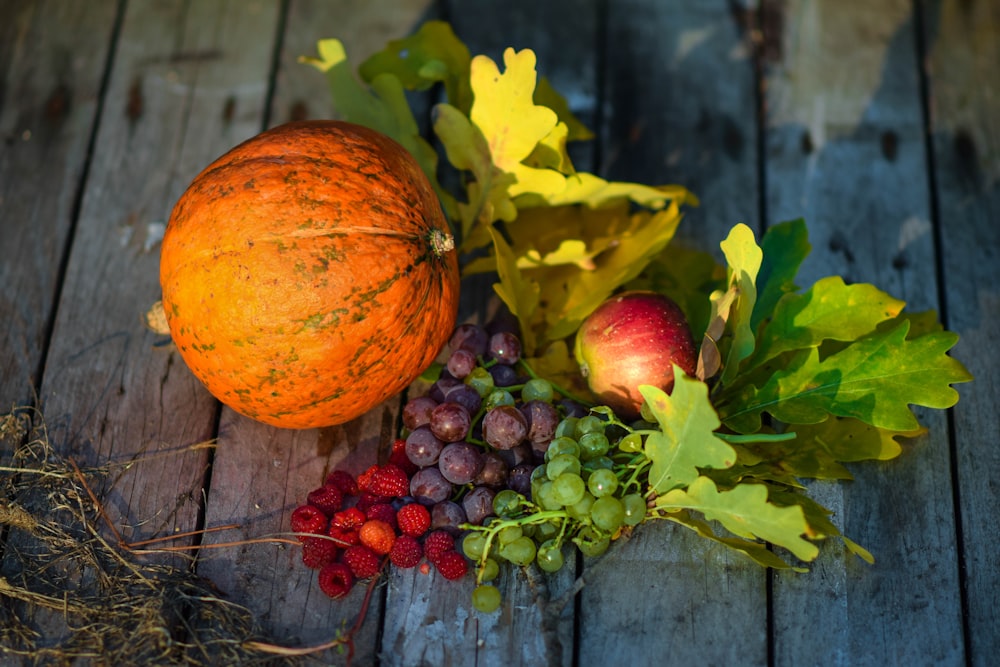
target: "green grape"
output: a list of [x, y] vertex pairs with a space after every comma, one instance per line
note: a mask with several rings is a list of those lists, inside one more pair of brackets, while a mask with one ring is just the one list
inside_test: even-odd
[[541, 570], [550, 573], [560, 570], [564, 564], [564, 556], [560, 547], [555, 541], [550, 539], [545, 541], [538, 546], [536, 556], [536, 562]]
[[554, 493], [553, 482], [547, 479], [545, 482], [541, 483], [537, 491], [534, 495], [536, 503], [544, 510], [557, 510], [563, 507], [555, 497]]
[[541, 542], [555, 537], [560, 531], [560, 524], [552, 521], [547, 521], [536, 525], [535, 537]]
[[610, 544], [610, 536], [604, 534], [590, 526], [586, 526], [572, 539], [583, 555], [589, 557], [595, 557], [604, 553], [608, 548]]
[[462, 541], [462, 551], [471, 561], [478, 561], [483, 554], [486, 547], [487, 539], [483, 533], [477, 531], [473, 531], [466, 534]]
[[495, 579], [499, 574], [499, 563], [493, 558], [487, 558], [480, 567], [477, 572], [477, 579], [484, 582], [491, 581]]
[[610, 445], [608, 438], [603, 432], [592, 432], [582, 435], [579, 440], [580, 458], [585, 461], [604, 456], [608, 452]]
[[575, 440], [575, 431], [578, 418], [570, 416], [563, 419], [557, 424], [554, 434], [554, 437], [569, 437]]
[[579, 459], [569, 454], [559, 454], [546, 463], [546, 476], [551, 480], [555, 479], [565, 472], [571, 472], [575, 474], [579, 474], [581, 470], [581, 464]]
[[511, 489], [503, 489], [494, 496], [493, 503], [493, 510], [497, 517], [509, 517], [516, 516], [521, 510], [526, 499], [519, 493]]
[[646, 505], [645, 501], [641, 495], [637, 493], [626, 494], [622, 499], [625, 513], [624, 523], [629, 526], [635, 526], [642, 522], [645, 517], [646, 511]]
[[541, 378], [535, 378], [525, 383], [521, 391], [521, 398], [524, 403], [533, 400], [539, 400], [545, 402], [550, 402], [553, 400], [554, 392], [552, 385], [549, 381]]
[[575, 440], [566, 436], [561, 436], [553, 439], [549, 444], [545, 454], [545, 461], [548, 462], [554, 457], [563, 454], [568, 454], [579, 459], [581, 452], [581, 445]]
[[596, 499], [591, 509], [591, 519], [594, 525], [598, 528], [609, 533], [613, 532], [622, 526], [624, 521], [625, 511], [623, 503], [617, 498], [610, 496], [605, 496]]
[[595, 415], [587, 415], [578, 419], [574, 432], [577, 439], [588, 433], [597, 432], [603, 433], [607, 423], [602, 419]]
[[587, 488], [596, 498], [600, 498], [611, 495], [616, 491], [619, 485], [619, 481], [613, 470], [601, 468], [593, 471], [587, 481]]
[[642, 451], [642, 437], [640, 434], [633, 432], [623, 437], [617, 444], [618, 449], [624, 452], [632, 453]]
[[483, 406], [487, 411], [500, 406], [515, 406], [515, 400], [512, 394], [508, 391], [504, 389], [494, 389], [485, 398], [483, 402]]
[[590, 492], [585, 492], [581, 500], [570, 506], [566, 507], [567, 516], [579, 522], [586, 523], [590, 523], [590, 515], [591, 507], [596, 499]]
[[472, 593], [472, 603], [474, 608], [483, 613], [491, 613], [497, 610], [501, 603], [501, 594], [495, 586], [487, 584], [481, 584], [476, 586]]
[[522, 536], [509, 543], [501, 546], [500, 555], [510, 562], [520, 566], [525, 566], [531, 563], [535, 559], [536, 553], [536, 549], [535, 542], [530, 538]]
[[614, 462], [607, 456], [602, 456], [586, 461], [582, 464], [583, 476], [589, 479], [589, 477], [594, 471], [603, 469], [612, 470], [614, 466]]
[[464, 382], [473, 388], [483, 398], [489, 395], [494, 389], [494, 380], [492, 375], [484, 368], [477, 366], [465, 377]]
[[497, 537], [501, 545], [502, 546], [522, 537], [523, 533], [521, 526], [515, 524], [515, 525], [506, 526], [497, 533]]
[[568, 472], [564, 472], [552, 481], [553, 487], [553, 497], [564, 506], [570, 506], [575, 504], [581, 500], [586, 492], [587, 486], [579, 474]]

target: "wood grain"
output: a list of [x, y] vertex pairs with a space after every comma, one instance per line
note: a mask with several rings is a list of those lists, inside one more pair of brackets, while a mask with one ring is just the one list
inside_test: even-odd
[[[766, 205], [770, 221], [805, 217], [814, 249], [800, 273], [799, 285], [807, 286], [824, 275], [839, 274], [853, 282], [870, 282], [905, 301], [913, 312], [938, 307], [934, 239], [932, 231], [914, 19], [909, 1], [877, 3], [853, 2], [833, 6], [803, 2], [785, 2], [769, 38], [781, 46], [766, 67], [767, 112]], [[948, 431], [943, 414], [917, 411], [930, 433], [909, 443], [896, 461], [855, 466], [855, 483], [811, 485], [810, 489], [835, 512], [834, 521], [845, 534], [871, 551], [877, 561], [870, 567], [833, 542], [827, 543], [809, 575], [775, 573], [773, 593], [775, 664], [961, 664], [962, 658], [961, 619], [949, 463]]]
[[997, 373], [996, 333], [1000, 325], [1000, 117], [1000, 10], [995, 3], [981, 1], [961, 3], [919, 3], [924, 12], [924, 39], [929, 80], [932, 144], [942, 256], [942, 275], [947, 326], [962, 336], [952, 353], [975, 375], [974, 383], [959, 388], [961, 399], [952, 412], [954, 419], [955, 457], [961, 516], [961, 551], [967, 614], [967, 664], [986, 667], [1000, 651], [1000, 634], [997, 630], [996, 610], [1000, 604], [1000, 559], [996, 547], [1000, 533], [991, 517], [1000, 503], [1000, 492], [991, 473], [1000, 465], [1000, 451], [996, 436], [1000, 429], [996, 407], [1000, 402], [1000, 377]]

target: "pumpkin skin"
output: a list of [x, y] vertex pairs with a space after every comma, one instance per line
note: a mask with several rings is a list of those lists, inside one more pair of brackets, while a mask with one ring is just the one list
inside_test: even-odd
[[216, 398], [241, 414], [280, 428], [311, 428], [345, 423], [400, 392], [428, 367], [450, 335], [457, 315], [459, 280], [457, 254], [436, 194], [415, 160], [395, 141], [363, 126], [337, 121], [301, 121], [279, 126], [242, 143], [209, 165], [196, 177], [174, 207], [162, 242], [160, 276], [164, 309], [173, 342], [188, 367]]

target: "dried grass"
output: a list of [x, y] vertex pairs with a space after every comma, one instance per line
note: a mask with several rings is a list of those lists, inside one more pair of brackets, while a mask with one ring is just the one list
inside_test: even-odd
[[210, 582], [196, 575], [193, 556], [182, 554], [173, 565], [153, 561], [117, 542], [92, 491], [111, 475], [113, 466], [79, 469], [73, 461], [62, 457], [50, 445], [42, 417], [28, 409], [16, 409], [0, 418], [0, 534], [3, 559], [0, 565], [0, 660], [21, 660], [26, 664], [174, 665], [295, 664], [299, 658], [277, 658], [265, 649], [273, 640], [263, 634], [249, 609], [225, 600]]

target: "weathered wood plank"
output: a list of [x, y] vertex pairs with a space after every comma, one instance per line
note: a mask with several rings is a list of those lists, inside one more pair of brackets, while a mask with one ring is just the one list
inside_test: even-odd
[[[559, 574], [539, 580], [545, 591], [532, 586], [524, 573], [508, 567], [498, 583], [505, 599], [499, 611], [484, 615], [471, 608], [472, 581], [446, 582], [435, 572], [428, 576], [415, 571], [394, 572], [390, 579], [383, 639], [383, 657], [390, 665], [439, 664], [505, 665], [510, 664], [572, 665], [574, 628], [571, 603], [550, 621], [544, 611], [547, 600], [556, 598], [572, 584], [575, 572], [572, 561]], [[598, 15], [596, 2], [506, 2], [449, 3], [447, 15], [459, 38], [467, 44], [472, 55], [488, 55], [503, 69], [503, 51], [508, 47], [533, 50], [538, 58], [537, 68], [569, 101], [573, 110], [588, 124], [596, 112]], [[463, 299], [463, 316], [486, 315], [486, 300], [492, 295], [486, 280], [480, 289], [473, 288], [474, 299]], [[578, 168], [593, 170], [592, 151], [583, 146], [575, 161]]]
[[1000, 534], [992, 518], [1000, 502], [1000, 492], [991, 473], [1000, 467], [1000, 451], [996, 436], [1000, 431], [996, 407], [1000, 402], [1000, 370], [995, 349], [996, 330], [1000, 329], [1000, 150], [1000, 9], [995, 2], [919, 2], [924, 14], [926, 57], [929, 79], [931, 128], [942, 255], [942, 274], [948, 327], [963, 336], [953, 353], [966, 364], [976, 378], [972, 385], [960, 388], [961, 400], [953, 410], [956, 461], [961, 515], [962, 560], [966, 606], [968, 664], [985, 667], [995, 661], [1000, 649], [1000, 634], [997, 630], [996, 610], [1000, 604], [1000, 559], [996, 547]]
[[[741, 15], [724, 2], [630, 2], [608, 3], [604, 105], [607, 117], [602, 130], [603, 175], [621, 180], [687, 185], [700, 197], [703, 205], [688, 212], [678, 238], [721, 257], [718, 245], [734, 224], [742, 221], [755, 228], [759, 226], [754, 72], [751, 47]], [[675, 525], [647, 524], [635, 536], [596, 565], [595, 578], [580, 594], [580, 665], [629, 663], [767, 664], [767, 620], [766, 573], [758, 566]]]
[[[810, 229], [813, 252], [800, 273], [800, 284], [807, 286], [822, 275], [839, 274], [854, 282], [870, 282], [904, 300], [913, 312], [938, 307], [932, 228], [912, 3], [899, 0], [875, 4], [858, 1], [833, 5], [806, 2], [768, 3], [766, 88], [767, 96], [766, 208], [771, 222], [804, 216]], [[811, 485], [818, 499], [835, 511], [834, 522], [848, 536], [872, 551], [877, 563], [870, 567], [833, 542], [827, 544], [809, 575], [775, 573], [773, 592], [775, 665], [960, 664], [964, 660], [946, 422], [940, 413], [918, 412], [931, 433], [909, 443], [897, 461], [854, 466], [854, 483]]]
[[[194, 3], [146, 2], [129, 5], [121, 32], [43, 378], [42, 401], [51, 440], [62, 455], [75, 457], [82, 465], [138, 461], [110, 479], [106, 488], [96, 489], [106, 512], [128, 541], [195, 529], [207, 457], [205, 450], [188, 451], [187, 446], [212, 438], [217, 407], [172, 351], [152, 349], [158, 338], [143, 325], [143, 314], [159, 296], [157, 234], [185, 182], [176, 175], [190, 173], [230, 145], [259, 129], [271, 57], [277, 2], [259, 2], [237, 6], [216, 2]], [[58, 641], [58, 630], [48, 629], [45, 641]], [[248, 120], [243, 110], [257, 105], [256, 117]], [[80, 23], [62, 26], [64, 30], [77, 34]], [[149, 462], [141, 460], [153, 454], [167, 458]]]
[[[350, 423], [334, 428], [297, 431], [276, 429], [250, 421], [225, 408], [220, 426], [219, 445], [213, 464], [211, 487], [206, 513], [206, 526], [239, 523], [243, 537], [258, 537], [290, 532], [289, 517], [295, 507], [305, 502], [309, 491], [321, 485], [328, 472], [339, 467], [356, 474], [383, 458], [396, 432], [400, 400], [397, 396]], [[346, 599], [332, 601], [318, 587], [316, 572], [303, 566], [298, 545], [252, 544], [203, 556], [198, 571], [228, 592], [233, 600], [250, 608], [273, 641], [289, 646], [314, 646], [332, 640], [355, 623], [365, 595], [365, 585], [359, 584]], [[336, 117], [336, 110], [322, 73], [297, 61], [299, 55], [315, 55], [317, 39], [332, 37], [340, 39], [355, 66], [390, 40], [410, 32], [430, 8], [429, 0], [326, 2], [315, 0], [297, 0], [289, 5], [271, 114], [271, 125], [294, 119]], [[354, 664], [372, 664], [375, 660], [384, 594], [380, 586], [359, 630], [354, 636]], [[335, 649], [312, 654], [326, 664], [342, 664], [347, 657]], [[209, 536], [209, 544], [227, 541], [233, 536], [223, 533]]]
[[59, 287], [60, 269], [76, 212], [74, 208], [86, 165], [88, 146], [96, 120], [101, 86], [117, 12], [113, 2], [88, 7], [71, 1], [4, 3], [0, 11], [0, 226], [3, 240], [0, 244], [0, 361], [0, 410], [34, 404], [50, 324]]

